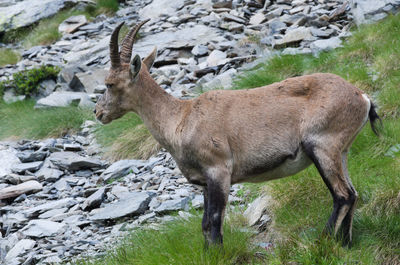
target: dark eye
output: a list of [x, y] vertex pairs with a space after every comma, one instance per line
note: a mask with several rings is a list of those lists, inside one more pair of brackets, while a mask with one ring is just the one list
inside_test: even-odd
[[111, 89], [112, 85], [110, 84], [105, 84], [107, 88], [107, 89]]

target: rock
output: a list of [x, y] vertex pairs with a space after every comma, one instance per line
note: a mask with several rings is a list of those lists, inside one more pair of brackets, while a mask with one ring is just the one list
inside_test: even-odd
[[351, 3], [351, 11], [354, 17], [354, 19], [357, 25], [372, 22], [372, 17], [378, 13], [386, 12], [384, 11], [385, 7], [393, 4], [397, 6], [400, 6], [400, 1], [396, 0], [391, 1], [383, 0], [352, 0]]
[[56, 87], [56, 82], [52, 79], [48, 79], [41, 82], [40, 81], [38, 92], [38, 94], [34, 97], [39, 98], [46, 97], [53, 93]]
[[63, 169], [66, 169], [70, 171], [75, 171], [83, 169], [100, 168], [103, 166], [103, 163], [99, 160], [93, 158], [87, 157], [83, 157], [73, 152], [55, 152], [57, 153], [53, 153], [49, 156], [49, 160], [55, 165]]
[[102, 208], [98, 211], [92, 216], [89, 218], [92, 220], [100, 220], [117, 219], [125, 216], [132, 215], [136, 215], [144, 213], [147, 209], [151, 199], [154, 194], [150, 194], [146, 192], [130, 192], [129, 196], [125, 196], [124, 199], [115, 203], [109, 204], [104, 208]]
[[99, 189], [85, 200], [82, 206], [82, 210], [88, 210], [99, 207], [103, 200], [105, 195], [105, 189], [104, 187]]
[[259, 197], [252, 202], [248, 207], [244, 213], [244, 216], [248, 222], [249, 226], [254, 226], [266, 212], [268, 205], [268, 201], [270, 200], [269, 196], [265, 195]]
[[9, 148], [2, 150], [1, 149], [2, 146], [0, 144], [0, 179], [9, 174], [12, 173], [11, 168], [16, 164], [20, 163], [20, 161], [17, 156], [17, 152], [15, 149], [11, 148]]
[[195, 45], [191, 51], [191, 53], [195, 56], [203, 56], [208, 54], [208, 47], [204, 45]]
[[38, 214], [54, 209], [61, 209], [59, 208], [69, 207], [77, 203], [76, 202], [73, 198], [65, 198], [56, 201], [52, 201], [44, 203], [28, 209], [24, 212], [27, 217], [37, 216]]
[[72, 105], [79, 105], [80, 107], [93, 108], [95, 104], [91, 101], [90, 97], [86, 93], [78, 92], [60, 91], [56, 91], [51, 94], [47, 97], [41, 99], [36, 102], [35, 108], [61, 107], [66, 107]]
[[22, 163], [14, 165], [11, 169], [12, 172], [19, 174], [23, 174], [26, 172], [24, 171], [35, 172], [38, 170], [39, 170], [43, 163], [42, 161], [38, 161], [36, 162]]
[[76, 77], [76, 74], [82, 72], [83, 70], [81, 67], [77, 66], [68, 66], [62, 68], [58, 76], [59, 81], [67, 83], [68, 86], [74, 91], [83, 91], [84, 89], [83, 85], [80, 80]]
[[43, 187], [39, 182], [32, 180], [17, 185], [4, 188], [0, 190], [0, 200], [3, 199], [14, 198], [22, 194], [29, 193], [34, 193], [42, 190]]
[[121, 160], [114, 163], [110, 166], [101, 174], [101, 179], [102, 177], [104, 181], [108, 181], [113, 179], [117, 179], [124, 176], [128, 174], [132, 168], [135, 168], [142, 167], [145, 165], [143, 161], [139, 160]]
[[231, 21], [241, 24], [246, 24], [246, 20], [240, 17], [232, 15], [227, 13], [223, 15], [223, 19], [227, 21]]
[[164, 213], [172, 211], [183, 210], [188, 210], [187, 207], [188, 207], [189, 197], [185, 197], [187, 198], [180, 198], [172, 200], [168, 200], [164, 202], [163, 202], [155, 209], [153, 210], [157, 213]]
[[87, 23], [87, 20], [85, 16], [83, 15], [80, 15], [76, 16], [72, 16], [68, 18], [61, 23], [58, 28], [58, 31], [62, 33], [72, 33], [78, 30], [79, 28]]
[[224, 89], [228, 89], [232, 86], [232, 82], [233, 78], [237, 73], [237, 69], [232, 68], [227, 71], [217, 76], [210, 81], [202, 85], [202, 91], [206, 91], [214, 89], [219, 89], [223, 88]]
[[63, 150], [66, 151], [75, 151], [73, 152], [81, 151], [82, 149], [81, 145], [79, 144], [64, 144], [63, 146]]
[[300, 27], [295, 29], [286, 32], [286, 33], [282, 39], [278, 40], [276, 40], [274, 46], [275, 48], [279, 48], [295, 43], [297, 43], [303, 40], [312, 37], [310, 28]]
[[196, 209], [201, 208], [204, 206], [204, 196], [202, 195], [195, 195], [195, 196], [192, 201], [192, 207]]
[[47, 152], [37, 151], [36, 152], [30, 151], [26, 151], [18, 153], [17, 152], [17, 156], [21, 162], [25, 163], [30, 162], [38, 161], [42, 161], [46, 158], [47, 154]]
[[314, 51], [312, 52], [316, 53], [324, 51], [327, 51], [340, 47], [342, 42], [339, 37], [334, 37], [329, 39], [323, 40], [318, 40], [311, 43], [310, 48]]
[[227, 58], [226, 60], [227, 55], [226, 53], [218, 50], [213, 50], [209, 56], [208, 55], [207, 61], [207, 65], [210, 66], [216, 66], [220, 64], [223, 64], [227, 62]]
[[63, 171], [57, 170], [59, 169], [48, 168], [42, 167], [40, 170], [35, 173], [36, 177], [41, 181], [53, 182], [56, 181], [64, 174]]
[[26, 236], [35, 237], [39, 238], [44, 237], [54, 236], [55, 235], [60, 234], [65, 231], [67, 225], [60, 223], [47, 220], [32, 220], [20, 231]]
[[105, 79], [108, 74], [108, 70], [102, 69], [96, 69], [87, 72], [81, 73], [77, 73], [76, 76], [79, 81], [84, 88], [86, 92], [90, 94], [94, 93], [96, 88], [101, 85], [105, 85], [104, 84]]
[[47, 219], [52, 217], [55, 216], [65, 213], [68, 209], [69, 208], [61, 208], [57, 209], [53, 209], [45, 212], [39, 215], [38, 218], [43, 219]]
[[264, 22], [266, 19], [265, 15], [261, 12], [257, 13], [251, 17], [249, 23], [252, 25], [258, 25]]
[[31, 0], [29, 1], [22, 1], [10, 6], [4, 7], [0, 7], [0, 33], [28, 26], [40, 20], [54, 15], [60, 10], [65, 7], [67, 0]]
[[129, 195], [129, 189], [126, 187], [118, 185], [114, 186], [113, 186], [111, 190], [111, 193], [115, 196], [120, 199]]
[[139, 12], [140, 17], [144, 19], [150, 18], [151, 19], [158, 18], [163, 15], [171, 16], [171, 14], [174, 14], [177, 9], [183, 7], [184, 1], [185, 0], [176, 0], [172, 1], [168, 0], [153, 0], [150, 4], [141, 9]]
[[36, 241], [29, 239], [21, 239], [19, 242], [14, 245], [12, 249], [10, 249], [10, 250], [5, 257], [5, 261], [7, 262], [11, 262], [12, 261], [23, 253], [32, 249], [36, 243]]

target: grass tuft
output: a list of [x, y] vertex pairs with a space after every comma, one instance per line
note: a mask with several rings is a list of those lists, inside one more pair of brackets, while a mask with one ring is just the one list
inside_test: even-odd
[[155, 140], [147, 129], [142, 123], [141, 119], [135, 113], [129, 113], [121, 118], [114, 121], [110, 124], [99, 126], [96, 131], [96, 138], [101, 145], [105, 147], [105, 151], [104, 156], [109, 159], [114, 161], [122, 159], [134, 158], [137, 159], [147, 159], [158, 152], [160, 148], [159, 144]]
[[14, 51], [11, 49], [0, 48], [0, 67], [10, 64], [15, 64], [19, 61], [21, 57], [20, 54], [15, 51]]
[[197, 215], [186, 220], [181, 219], [161, 225], [159, 230], [146, 229], [136, 230], [129, 236], [115, 249], [111, 250], [106, 256], [99, 259], [95, 259], [77, 262], [80, 264], [133, 264], [137, 265], [188, 264], [213, 264], [217, 265], [234, 264], [253, 264], [262, 263], [262, 261], [254, 255], [255, 248], [250, 242], [252, 234], [248, 232], [241, 231], [240, 227], [231, 225], [229, 222], [225, 222], [224, 229], [225, 240], [223, 249], [216, 247], [211, 247], [207, 250], [204, 249], [204, 239], [201, 229], [201, 218], [199, 214], [195, 214]]

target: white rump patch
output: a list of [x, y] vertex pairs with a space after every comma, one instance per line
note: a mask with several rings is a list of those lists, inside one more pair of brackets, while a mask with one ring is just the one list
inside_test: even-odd
[[366, 94], [362, 94], [362, 95], [364, 99], [367, 103], [368, 107], [367, 108], [366, 117], [364, 119], [364, 123], [363, 123], [364, 125], [367, 121], [369, 116], [369, 112], [371, 107], [371, 102], [369, 98]]

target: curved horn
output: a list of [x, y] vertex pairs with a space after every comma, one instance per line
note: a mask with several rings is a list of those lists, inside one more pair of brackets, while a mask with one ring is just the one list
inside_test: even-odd
[[114, 68], [118, 67], [120, 64], [119, 50], [118, 43], [118, 35], [120, 30], [124, 23], [125, 22], [122, 22], [116, 27], [112, 33], [109, 46], [110, 52], [111, 67]]
[[132, 48], [134, 43], [135, 37], [137, 33], [143, 25], [149, 21], [151, 19], [148, 19], [141, 22], [132, 28], [126, 36], [124, 40], [123, 40], [121, 52], [121, 60], [125, 63], [129, 63], [131, 59], [132, 52]]

